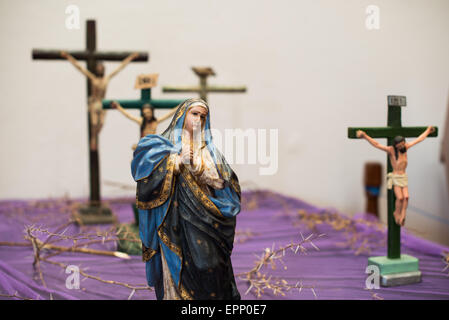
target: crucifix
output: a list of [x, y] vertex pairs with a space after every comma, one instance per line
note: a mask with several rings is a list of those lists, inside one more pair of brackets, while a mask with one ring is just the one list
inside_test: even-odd
[[[155, 134], [156, 127], [150, 126], [150, 132], [146, 132], [145, 125], [146, 117], [145, 110], [147, 105], [151, 110], [150, 118], [153, 118], [152, 110], [155, 108], [162, 109], [169, 109], [174, 108], [182, 103], [185, 100], [172, 100], [152, 99], [151, 94], [151, 88], [155, 86], [156, 84], [157, 75], [140, 75], [137, 80], [136, 87], [141, 89], [141, 98], [134, 100], [103, 100], [102, 105], [104, 109], [117, 109], [131, 119], [137, 122], [141, 127], [141, 137], [147, 134]], [[133, 209], [135, 222], [131, 224], [125, 224], [118, 226], [118, 238], [130, 238], [139, 239], [139, 214], [135, 203], [133, 203]], [[117, 250], [123, 252], [133, 255], [140, 255], [142, 252], [142, 246], [140, 241], [137, 242], [122, 240], [117, 241]], [[134, 117], [126, 112], [125, 109], [137, 109], [141, 110], [141, 118]], [[161, 118], [155, 120], [156, 124], [168, 118], [167, 116], [172, 115], [176, 110], [174, 109], [173, 111]], [[142, 82], [142, 84], [137, 83]]]
[[163, 93], [169, 93], [178, 92], [189, 93], [193, 92], [199, 94], [201, 99], [207, 102], [208, 93], [237, 93], [246, 92], [246, 87], [244, 86], [235, 87], [217, 86], [207, 86], [207, 78], [210, 76], [214, 76], [216, 75], [212, 68], [208, 67], [192, 67], [193, 72], [200, 78], [199, 86], [189, 86], [181, 87], [163, 86]]
[[[393, 171], [392, 158], [399, 163], [400, 157], [405, 157], [405, 155], [400, 155], [396, 149], [396, 145], [401, 146], [400, 153], [405, 153], [404, 146], [404, 140], [400, 143], [395, 143], [395, 138], [399, 136], [404, 137], [420, 137], [413, 142], [406, 144], [407, 148], [421, 141], [426, 137], [436, 137], [439, 130], [435, 127], [402, 127], [401, 114], [401, 107], [406, 106], [406, 97], [402, 96], [388, 96], [388, 116], [387, 127], [369, 127], [365, 128], [355, 127], [348, 128], [348, 137], [352, 139], [357, 138], [365, 138], [372, 144], [378, 148], [387, 151], [396, 150], [387, 156], [387, 170], [389, 178], [395, 173]], [[398, 218], [395, 213], [396, 199], [394, 188], [388, 188], [388, 252], [386, 257], [370, 257], [368, 260], [368, 265], [378, 266], [380, 273], [381, 286], [394, 286], [419, 282], [421, 279], [421, 273], [418, 267], [418, 259], [409, 255], [401, 254], [400, 245], [400, 224], [398, 224]], [[388, 142], [388, 147], [382, 146], [371, 138], [386, 138]], [[402, 181], [397, 181], [399, 186]], [[397, 183], [393, 179], [392, 183]], [[397, 166], [397, 162], [393, 165]]]
[[[105, 100], [104, 109], [109, 108], [116, 109], [129, 119], [137, 123], [140, 127], [140, 138], [141, 138], [149, 134], [156, 134], [156, 130], [158, 125], [165, 120], [174, 115], [176, 108], [158, 119], [154, 115], [154, 108], [173, 108], [182, 102], [182, 100], [161, 100], [151, 99], [151, 89], [156, 86], [159, 74], [142, 74], [137, 77], [136, 81], [135, 88], [141, 90], [141, 100], [126, 100], [122, 101], [124, 106], [121, 105], [120, 101], [115, 101]], [[141, 113], [141, 117], [137, 117], [125, 110], [127, 109], [140, 109]], [[132, 148], [135, 149], [136, 145]]]
[[[87, 70], [76, 64], [78, 69], [84, 73], [92, 75], [96, 74], [100, 66], [99, 61], [121, 61], [131, 57], [132, 52], [117, 52], [105, 51], [107, 52], [96, 51], [96, 27], [95, 20], [86, 20], [86, 49], [82, 51], [70, 51], [66, 52], [59, 50], [49, 50], [33, 49], [31, 57], [35, 60], [56, 60], [75, 59], [87, 62]], [[98, 149], [96, 146], [96, 138], [93, 145], [91, 112], [88, 112], [89, 140], [89, 163], [90, 185], [90, 190], [89, 205], [81, 207], [77, 216], [77, 221], [83, 224], [108, 223], [114, 222], [115, 218], [109, 208], [106, 207], [101, 204], [99, 163]], [[95, 80], [93, 76], [87, 77], [87, 96], [90, 110], [91, 104], [90, 99], [97, 88], [93, 86], [93, 80]], [[140, 52], [135, 54], [132, 60], [136, 62], [141, 62], [148, 61], [148, 54], [144, 52]], [[99, 88], [103, 90], [103, 95], [106, 88]]]

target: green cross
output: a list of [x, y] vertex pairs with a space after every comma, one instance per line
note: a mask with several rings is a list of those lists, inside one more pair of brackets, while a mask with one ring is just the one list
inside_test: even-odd
[[[406, 97], [402, 96], [388, 96], [388, 116], [387, 127], [348, 127], [348, 138], [352, 139], [356, 139], [356, 132], [359, 130], [365, 131], [367, 135], [371, 136], [373, 138], [387, 138], [388, 142], [388, 146], [392, 146], [394, 137], [398, 136], [409, 137], [417, 137], [425, 131], [427, 127], [402, 127], [401, 114], [401, 107], [406, 106]], [[395, 207], [395, 197], [393, 189], [388, 190], [388, 259], [397, 259], [401, 257], [400, 244], [400, 227], [395, 222], [393, 214]], [[392, 167], [388, 155], [387, 156], [387, 171], [388, 173], [392, 172]], [[436, 130], [427, 137], [436, 137], [438, 134], [438, 128], [434, 127]]]
[[151, 89], [141, 89], [141, 98], [134, 100], [106, 100], [106, 99], [102, 101], [102, 105], [103, 109], [111, 109], [110, 105], [112, 101], [117, 101], [123, 108], [128, 109], [137, 109], [141, 110], [141, 108], [144, 104], [148, 103], [155, 108], [162, 109], [169, 109], [173, 108], [177, 106], [185, 100], [165, 99], [166, 100], [160, 99], [151, 99]]

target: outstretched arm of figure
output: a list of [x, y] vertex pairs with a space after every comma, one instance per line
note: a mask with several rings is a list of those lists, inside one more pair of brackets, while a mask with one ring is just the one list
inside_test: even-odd
[[121, 113], [129, 119], [133, 121], [134, 121], [140, 125], [141, 125], [143, 120], [141, 117], [137, 117], [133, 115], [124, 109], [118, 102], [114, 101], [112, 101], [110, 105], [111, 107], [111, 108], [119, 110]]
[[389, 153], [391, 150], [391, 148], [387, 146], [385, 146], [381, 144], [369, 136], [363, 131], [362, 130], [358, 130], [355, 135], [359, 138], [363, 138], [369, 142], [372, 146], [381, 150]]
[[112, 73], [107, 76], [107, 80], [109, 80], [116, 75], [126, 67], [131, 61], [139, 56], [139, 53], [136, 52], [131, 54], [121, 62], [121, 63]]
[[435, 128], [431, 126], [429, 126], [418, 138], [411, 142], [406, 144], [407, 149], [410, 148], [420, 142], [421, 142], [426, 139], [429, 134], [434, 132], [435, 130]]
[[61, 51], [61, 56], [66, 59], [74, 65], [76, 69], [77, 69], [92, 81], [96, 79], [95, 75], [88, 70], [81, 66], [77, 60], [71, 55], [67, 52], [65, 51]]
[[160, 118], [157, 119], [157, 124], [158, 124], [173, 116], [176, 112], [178, 108], [173, 108], [172, 110]]

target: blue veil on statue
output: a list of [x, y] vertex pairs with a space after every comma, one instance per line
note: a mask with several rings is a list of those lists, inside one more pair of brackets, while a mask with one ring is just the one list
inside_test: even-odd
[[[210, 131], [210, 109], [202, 99], [188, 99], [179, 106], [169, 126], [162, 135], [147, 135], [139, 141], [131, 166], [133, 178], [137, 181], [137, 206], [139, 210], [139, 227], [143, 250], [143, 259], [146, 263], [146, 273], [149, 286], [155, 287], [157, 299], [241, 299], [236, 286], [230, 257], [232, 253], [236, 221], [236, 216], [240, 211], [240, 187], [237, 177], [221, 153], [214, 145]], [[182, 148], [182, 132], [186, 115], [191, 107], [199, 104], [207, 108], [208, 112], [202, 133], [205, 145], [215, 165], [218, 175], [224, 182], [223, 189], [213, 189], [210, 193], [203, 190], [194, 175], [185, 167], [181, 165], [179, 174], [175, 173], [175, 160]]]

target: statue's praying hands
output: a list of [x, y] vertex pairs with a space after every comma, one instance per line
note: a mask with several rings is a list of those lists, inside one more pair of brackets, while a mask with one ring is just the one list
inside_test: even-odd
[[219, 177], [212, 159], [209, 152], [203, 143], [202, 136], [204, 129], [205, 120], [208, 110], [200, 106], [196, 107], [192, 107], [187, 113], [185, 120], [185, 126], [182, 135], [182, 148], [181, 153], [177, 158], [175, 165], [175, 172], [179, 172], [180, 166], [182, 165], [186, 167], [195, 178], [201, 187], [208, 193], [210, 193], [209, 187], [216, 189], [224, 189], [224, 180]]

